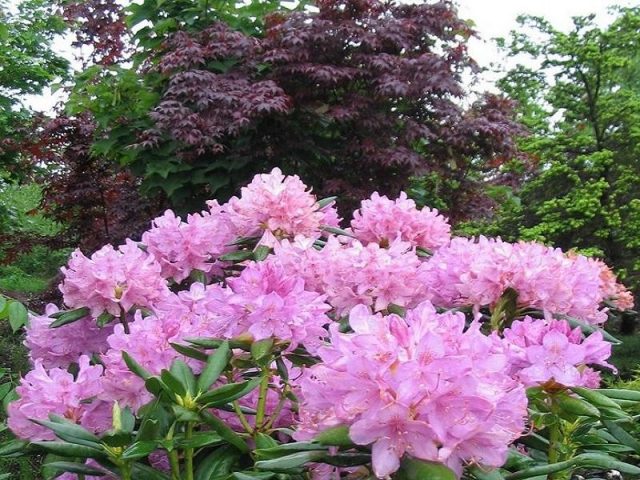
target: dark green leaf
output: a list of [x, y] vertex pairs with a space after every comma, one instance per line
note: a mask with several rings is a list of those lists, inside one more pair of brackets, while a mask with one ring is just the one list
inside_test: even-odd
[[139, 441], [134, 443], [125, 449], [122, 454], [121, 459], [124, 460], [134, 460], [146, 457], [151, 453], [155, 451], [158, 447], [158, 442], [154, 440], [150, 440], [146, 441]]
[[402, 460], [400, 469], [396, 477], [400, 480], [422, 480], [426, 479], [433, 480], [457, 480], [456, 474], [446, 466], [440, 463], [430, 462], [407, 457]]
[[187, 357], [195, 359], [201, 361], [206, 362], [209, 357], [207, 354], [202, 351], [195, 348], [174, 343], [171, 343], [171, 346], [178, 352]]
[[265, 358], [270, 353], [274, 343], [274, 338], [267, 338], [254, 342], [251, 346], [251, 355], [254, 360], [259, 361]]
[[259, 386], [260, 380], [258, 377], [249, 381], [227, 384], [206, 393], [198, 397], [198, 403], [209, 408], [229, 403], [246, 395]]
[[83, 445], [71, 444], [72, 443], [53, 441], [39, 441], [37, 442], [32, 442], [31, 444], [52, 453], [67, 457], [77, 457], [88, 458], [105, 456], [104, 450]]
[[226, 367], [231, 357], [230, 347], [229, 342], [225, 341], [220, 343], [215, 352], [210, 355], [204, 368], [197, 381], [197, 388], [199, 392], [206, 392], [219, 377]]
[[247, 453], [249, 449], [245, 441], [224, 422], [207, 411], [202, 411], [201, 415], [204, 421], [225, 440], [232, 445], [238, 450], [243, 453]]
[[97, 476], [103, 476], [105, 475], [104, 471], [91, 467], [83, 463], [68, 462], [62, 461], [58, 461], [54, 462], [46, 463], [46, 467], [54, 471], [75, 473], [79, 474]]
[[8, 308], [8, 316], [10, 325], [14, 333], [27, 324], [28, 320], [28, 312], [26, 308], [22, 303], [15, 301], [10, 301]]
[[86, 307], [76, 309], [62, 312], [57, 312], [50, 317], [57, 319], [50, 324], [50, 328], [57, 328], [61, 326], [69, 324], [79, 320], [89, 315], [90, 313], [90, 309]]
[[170, 371], [175, 378], [177, 378], [184, 387], [188, 393], [190, 393], [192, 396], [196, 394], [196, 379], [191, 369], [184, 361], [178, 359], [173, 362], [171, 366]]
[[122, 354], [123, 359], [128, 368], [135, 374], [141, 378], [147, 380], [152, 377], [152, 374], [145, 369], [132, 358], [128, 353], [123, 351]]

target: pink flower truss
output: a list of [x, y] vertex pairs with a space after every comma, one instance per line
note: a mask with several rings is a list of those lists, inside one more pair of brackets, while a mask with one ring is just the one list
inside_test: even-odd
[[[175, 359], [187, 360], [172, 347], [170, 343], [179, 342], [185, 337], [192, 336], [192, 322], [190, 317], [153, 316], [142, 318], [141, 314], [137, 312], [135, 321], [130, 324], [130, 333], [126, 334], [122, 325], [118, 324], [114, 328], [114, 333], [108, 337], [107, 341], [110, 348], [102, 357], [105, 367], [105, 374], [100, 398], [111, 402], [116, 401], [124, 406], [129, 406], [135, 411], [152, 399], [151, 393], [146, 391], [143, 380], [128, 369], [121, 354], [125, 351], [138, 363], [152, 374], [159, 375], [162, 369], [168, 369]], [[196, 361], [188, 360], [189, 364]]]
[[147, 247], [147, 251], [155, 257], [162, 266], [162, 277], [171, 278], [179, 282], [188, 277], [191, 272], [196, 269], [217, 275], [221, 273], [221, 263], [217, 258], [233, 250], [229, 245], [235, 238], [232, 228], [227, 216], [216, 202], [209, 202], [210, 211], [199, 214], [189, 215], [185, 223], [170, 210], [167, 210], [164, 215], [155, 219], [152, 228], [143, 234], [142, 243]]
[[315, 238], [319, 237], [322, 226], [329, 222], [337, 222], [337, 215], [331, 206], [319, 209], [316, 198], [298, 176], [284, 176], [279, 168], [275, 168], [268, 174], [256, 175], [251, 183], [246, 187], [242, 188], [240, 198], [232, 197], [224, 208], [228, 210], [231, 221], [235, 225], [238, 236], [261, 236], [265, 231], [269, 232], [278, 239], [291, 238], [299, 234]]
[[416, 280], [423, 263], [408, 244], [397, 240], [391, 243], [388, 248], [384, 248], [375, 243], [363, 245], [357, 240], [348, 245], [343, 244], [335, 237], [330, 237], [322, 250], [316, 250], [310, 241], [299, 238], [293, 243], [284, 242], [275, 248], [275, 253], [268, 261], [282, 265], [287, 272], [301, 276], [310, 289], [327, 295], [327, 300], [340, 316], [359, 304], [369, 305], [377, 311], [385, 310], [391, 303], [402, 306], [414, 306], [426, 298], [427, 293], [422, 282]]
[[113, 329], [110, 325], [103, 328], [97, 326], [95, 320], [90, 317], [86, 317], [71, 324], [56, 328], [50, 328], [50, 324], [55, 320], [49, 316], [59, 311], [58, 307], [52, 304], [47, 304], [44, 316], [29, 315], [29, 324], [26, 329], [26, 335], [25, 344], [29, 350], [29, 356], [34, 363], [38, 359], [45, 368], [66, 368], [72, 363], [77, 361], [80, 355], [90, 355], [94, 353], [103, 353], [107, 347], [106, 339]]
[[78, 361], [79, 369], [76, 378], [65, 370], [56, 368], [46, 371], [39, 359], [35, 363], [34, 369], [25, 376], [16, 390], [20, 398], [9, 405], [8, 426], [20, 438], [32, 440], [53, 440], [55, 436], [51, 430], [33, 423], [29, 419], [48, 420], [50, 413], [62, 416], [95, 432], [104, 432], [111, 426], [111, 404], [93, 399], [102, 392], [102, 366], [91, 366], [87, 356], [81, 356]]
[[499, 240], [481, 237], [477, 240], [462, 238], [454, 238], [449, 245], [439, 249], [421, 270], [421, 279], [426, 284], [433, 302], [442, 306], [473, 305], [477, 307], [495, 304], [507, 288], [514, 288], [518, 293], [519, 306], [542, 309], [546, 314], [559, 313], [577, 317], [590, 323], [603, 323], [607, 316], [600, 306], [603, 299], [601, 288], [600, 269], [584, 256], [567, 256], [559, 249], [550, 248], [540, 244], [523, 242], [512, 244]]
[[73, 253], [67, 267], [61, 269], [65, 277], [60, 286], [65, 304], [70, 308], [89, 307], [92, 315], [96, 317], [106, 311], [116, 316], [121, 315], [121, 309], [128, 311], [132, 306], [151, 307], [169, 293], [165, 280], [161, 276], [161, 266], [153, 257], [139, 248], [135, 242], [129, 240], [117, 250], [110, 245], [105, 246], [88, 258], [78, 250]]
[[228, 302], [242, 309], [243, 313], [240, 319], [236, 334], [248, 332], [257, 340], [273, 337], [290, 342], [290, 349], [294, 349], [302, 343], [311, 351], [320, 345], [327, 332], [323, 327], [331, 321], [325, 314], [331, 307], [324, 302], [326, 297], [305, 289], [305, 281], [301, 278], [290, 274], [283, 268], [271, 263], [255, 262], [248, 265], [238, 278], [227, 279], [234, 294]]
[[425, 460], [443, 462], [460, 475], [464, 461], [499, 467], [505, 461], [509, 443], [519, 436], [524, 428], [527, 400], [523, 387], [507, 375], [504, 368], [507, 360], [497, 339], [482, 335], [477, 325], [465, 331], [464, 315], [450, 313], [438, 314], [430, 303], [426, 302], [407, 312], [407, 317], [372, 315], [367, 307], [357, 306], [351, 312], [349, 320], [354, 333], [340, 333], [337, 325], [331, 325], [331, 344], [318, 350], [323, 362], [308, 369], [300, 381], [302, 401], [300, 408], [301, 421], [296, 439], [308, 439], [331, 426], [348, 425], [351, 439], [357, 444], [372, 445], [373, 470], [378, 478], [385, 478], [398, 469], [401, 457], [406, 454]]
[[446, 219], [435, 210], [425, 207], [418, 210], [414, 201], [407, 198], [406, 193], [402, 192], [399, 198], [394, 201], [375, 192], [370, 199], [362, 201], [361, 208], [354, 212], [351, 224], [352, 229], [357, 238], [364, 243], [374, 242], [385, 246], [397, 239], [410, 243], [413, 247], [421, 247], [433, 250], [447, 244], [450, 239], [450, 226]]
[[511, 374], [526, 386], [534, 386], [551, 381], [567, 386], [583, 386], [594, 388], [599, 387], [599, 374], [586, 365], [598, 365], [615, 370], [607, 361], [611, 353], [611, 343], [604, 341], [601, 332], [594, 333], [585, 339], [579, 327], [572, 330], [566, 321], [553, 320], [549, 322], [526, 317], [521, 321], [516, 321], [503, 332], [505, 347], [509, 357]]
[[596, 259], [590, 259], [590, 262], [594, 263], [600, 270], [600, 276], [602, 283], [602, 294], [603, 298], [611, 302], [614, 306], [620, 310], [626, 310], [633, 309], [634, 305], [634, 299], [632, 294], [624, 285], [617, 281], [617, 279], [611, 268], [606, 265], [603, 261]]

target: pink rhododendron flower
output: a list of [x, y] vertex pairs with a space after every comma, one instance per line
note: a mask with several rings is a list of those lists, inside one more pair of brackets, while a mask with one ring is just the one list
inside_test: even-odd
[[129, 240], [117, 250], [110, 245], [105, 246], [88, 258], [78, 250], [74, 251], [66, 267], [61, 269], [65, 277], [60, 287], [65, 304], [70, 308], [89, 307], [92, 316], [97, 317], [105, 311], [117, 316], [121, 315], [121, 309], [128, 311], [132, 306], [151, 307], [169, 293], [165, 280], [161, 276], [161, 266], [153, 257], [139, 248], [135, 242]]
[[589, 259], [589, 261], [595, 264], [600, 270], [600, 278], [602, 282], [601, 288], [603, 298], [610, 301], [614, 306], [620, 310], [626, 310], [633, 309], [635, 301], [632, 294], [622, 283], [618, 282], [616, 277], [611, 268], [602, 261], [598, 259]]
[[9, 411], [8, 425], [15, 435], [21, 438], [31, 440], [53, 440], [56, 435], [49, 429], [34, 423], [29, 419], [48, 420], [50, 414], [56, 414], [95, 432], [105, 432], [111, 425], [111, 404], [93, 399], [102, 392], [102, 366], [91, 366], [87, 356], [81, 356], [78, 361], [79, 369], [76, 377], [65, 370], [57, 368], [46, 371], [41, 361], [36, 360], [34, 367], [22, 380], [16, 390], [20, 398], [9, 404]]
[[590, 323], [603, 323], [607, 317], [600, 305], [603, 300], [599, 268], [582, 255], [567, 256], [559, 249], [550, 248], [540, 244], [523, 242], [512, 244], [500, 240], [481, 237], [477, 240], [462, 238], [454, 238], [449, 245], [439, 249], [421, 270], [421, 279], [427, 285], [430, 297], [434, 303], [444, 306], [473, 305], [478, 307], [495, 304], [507, 288], [513, 288], [518, 294], [518, 304], [524, 307], [539, 308], [547, 314], [562, 313], [582, 319]]
[[308, 368], [299, 382], [301, 396], [300, 423], [296, 438], [302, 440], [309, 439], [329, 427], [347, 424], [352, 439], [355, 443], [372, 446], [373, 469], [377, 477], [385, 478], [398, 469], [401, 457], [406, 454], [425, 460], [445, 463], [460, 475], [463, 463], [471, 461], [488, 466], [500, 466], [505, 461], [509, 443], [519, 436], [524, 428], [527, 402], [523, 387], [508, 376], [504, 369], [507, 359], [498, 340], [483, 335], [476, 326], [465, 331], [464, 315], [450, 313], [438, 314], [430, 303], [426, 302], [407, 312], [407, 317], [372, 315], [366, 306], [357, 306], [351, 312], [349, 320], [354, 333], [340, 333], [337, 324], [331, 326], [330, 344], [321, 348], [318, 353], [323, 362]]
[[130, 324], [130, 334], [125, 333], [123, 326], [119, 324], [114, 327], [114, 333], [108, 337], [107, 341], [110, 348], [102, 357], [105, 367], [105, 374], [100, 398], [112, 402], [116, 401], [123, 406], [128, 406], [135, 411], [152, 399], [152, 395], [144, 388], [144, 381], [128, 369], [122, 357], [122, 352], [127, 352], [135, 361], [152, 374], [159, 375], [162, 369], [168, 369], [174, 360], [179, 358], [194, 365], [201, 365], [194, 360], [186, 359], [172, 347], [170, 343], [179, 342], [186, 336], [192, 336], [191, 321], [190, 317], [153, 316], [142, 318], [141, 314], [137, 312], [135, 321]]
[[185, 280], [193, 270], [199, 270], [216, 275], [220, 275], [222, 263], [217, 258], [233, 250], [229, 245], [235, 238], [232, 228], [227, 216], [216, 201], [209, 202], [210, 211], [199, 214], [189, 215], [185, 223], [170, 210], [167, 210], [164, 215], [155, 219], [152, 228], [143, 234], [142, 241], [148, 252], [156, 258], [162, 267], [162, 276], [166, 278], [172, 278], [178, 282]]
[[34, 363], [38, 359], [46, 369], [55, 367], [66, 368], [72, 363], [76, 362], [81, 355], [90, 355], [94, 353], [103, 353], [108, 347], [106, 340], [112, 331], [112, 326], [98, 327], [94, 319], [87, 317], [79, 320], [71, 324], [51, 329], [50, 324], [55, 320], [49, 316], [59, 311], [58, 307], [52, 304], [47, 304], [44, 316], [30, 315], [26, 333], [25, 344], [29, 350], [29, 356]]
[[319, 237], [323, 225], [337, 223], [338, 218], [332, 206], [328, 206], [322, 209], [318, 206], [316, 198], [298, 176], [284, 176], [279, 168], [274, 168], [270, 173], [257, 175], [248, 186], [242, 188], [240, 198], [235, 197], [231, 198], [224, 208], [228, 211], [231, 222], [235, 225], [237, 236], [262, 236], [265, 231], [270, 232], [278, 239], [295, 237], [297, 235], [303, 235], [315, 238]]
[[391, 303], [402, 306], [414, 306], [426, 298], [427, 292], [423, 283], [417, 280], [418, 273], [422, 267], [422, 263], [409, 244], [397, 240], [391, 243], [387, 249], [373, 243], [363, 246], [358, 240], [345, 245], [335, 237], [330, 237], [322, 250], [316, 250], [313, 246], [312, 242], [299, 238], [293, 243], [284, 242], [275, 248], [275, 255], [269, 257], [268, 261], [282, 266], [287, 272], [303, 277], [308, 288], [327, 296], [327, 300], [340, 316], [359, 304], [369, 305], [376, 311], [385, 310]]
[[599, 331], [585, 338], [579, 327], [572, 329], [566, 321], [554, 320], [547, 322], [526, 317], [522, 320], [513, 322], [503, 333], [505, 346], [509, 356], [511, 374], [527, 386], [534, 386], [551, 381], [567, 386], [580, 386], [597, 387], [599, 383], [599, 375], [586, 365], [598, 365], [615, 370], [607, 361], [611, 353], [611, 344], [605, 341]]
[[360, 209], [355, 211], [351, 223], [352, 230], [358, 239], [364, 243], [374, 242], [385, 246], [397, 239], [410, 243], [413, 247], [421, 247], [433, 250], [447, 244], [450, 239], [450, 226], [446, 219], [435, 210], [425, 207], [418, 210], [414, 201], [408, 198], [403, 191], [395, 202], [375, 192], [370, 199], [363, 200]]
[[331, 308], [325, 301], [325, 296], [305, 289], [305, 281], [301, 278], [287, 273], [284, 268], [271, 263], [261, 262], [248, 264], [238, 278], [229, 278], [228, 282], [234, 294], [229, 298], [229, 303], [242, 309], [243, 313], [239, 320], [236, 335], [247, 332], [256, 340], [272, 337], [290, 342], [290, 349], [294, 349], [302, 343], [312, 352], [321, 343], [326, 334], [324, 326], [332, 321], [325, 315]]

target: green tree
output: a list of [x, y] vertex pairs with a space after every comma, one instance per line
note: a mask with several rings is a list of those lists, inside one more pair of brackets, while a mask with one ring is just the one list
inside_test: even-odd
[[22, 103], [23, 96], [29, 94], [38, 94], [56, 79], [65, 75], [69, 66], [67, 60], [56, 54], [51, 47], [54, 37], [65, 29], [64, 21], [56, 14], [55, 3], [45, 0], [30, 0], [20, 3], [14, 11], [7, 0], [0, 0], [0, 139], [0, 167], [10, 173], [18, 175], [17, 163], [19, 159], [18, 150], [15, 145], [24, 135], [24, 128], [32, 118], [32, 113]]
[[502, 90], [518, 101], [521, 121], [529, 128], [530, 135], [521, 140], [521, 146], [537, 164], [536, 171], [516, 194], [505, 202], [489, 230], [507, 237], [544, 241], [566, 249], [577, 248], [602, 257], [637, 291], [640, 284], [640, 191], [637, 187], [640, 180], [640, 60], [640, 8], [617, 8], [615, 20], [605, 28], [598, 27], [593, 15], [573, 18], [573, 29], [567, 33], [558, 30], [541, 17], [520, 16], [521, 31], [512, 32], [510, 40], [501, 42], [511, 56], [526, 56], [538, 66], [532, 68], [519, 64], [498, 83]]

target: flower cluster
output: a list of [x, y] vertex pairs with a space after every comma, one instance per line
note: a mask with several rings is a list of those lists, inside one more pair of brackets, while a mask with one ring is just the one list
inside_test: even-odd
[[383, 479], [398, 469], [401, 457], [406, 453], [421, 459], [445, 463], [460, 474], [463, 462], [476, 462], [491, 466], [500, 466], [506, 459], [507, 445], [523, 431], [527, 399], [522, 386], [505, 373], [507, 358], [497, 343], [474, 327], [465, 331], [465, 317], [461, 314], [437, 314], [431, 303], [425, 302], [407, 313], [406, 317], [374, 315], [364, 306], [355, 307], [350, 313], [349, 323], [354, 333], [340, 333], [334, 324], [331, 328], [331, 344], [318, 352], [323, 362], [308, 369], [301, 381], [301, 424], [296, 437], [307, 440], [328, 427], [347, 424], [352, 441], [361, 445], [372, 445], [373, 467], [376, 476]]
[[90, 355], [94, 353], [104, 353], [107, 347], [106, 340], [108, 336], [112, 331], [112, 327], [108, 326], [103, 328], [98, 327], [94, 319], [90, 317], [86, 317], [71, 325], [65, 325], [55, 329], [49, 328], [54, 319], [49, 316], [60, 311], [56, 305], [48, 304], [44, 315], [29, 315], [29, 324], [26, 331], [25, 345], [29, 350], [29, 354], [32, 361], [39, 360], [45, 368], [65, 368], [77, 361], [80, 355]]
[[189, 215], [185, 223], [170, 210], [154, 220], [151, 229], [143, 234], [142, 241], [147, 250], [160, 264], [162, 268], [162, 276], [179, 282], [187, 278], [193, 269], [220, 276], [222, 264], [216, 259], [232, 250], [231, 243], [236, 239], [227, 216], [216, 202], [210, 202], [210, 211]]
[[244, 237], [253, 236], [262, 236], [266, 231], [277, 239], [290, 238], [300, 235], [315, 238], [319, 237], [323, 226], [337, 226], [338, 220], [337, 214], [332, 207], [319, 208], [316, 199], [307, 188], [298, 176], [284, 176], [280, 170], [276, 168], [268, 174], [257, 175], [248, 186], [242, 188], [240, 198], [234, 197], [230, 199], [227, 205], [230, 219], [234, 225], [238, 236]]
[[418, 210], [414, 201], [408, 198], [404, 192], [394, 201], [380, 195], [376, 192], [369, 199], [362, 201], [360, 209], [355, 211], [351, 223], [352, 231], [361, 242], [375, 242], [381, 245], [387, 245], [397, 239], [408, 242], [413, 246], [433, 250], [447, 244], [450, 239], [450, 226], [445, 218], [436, 211], [425, 207]]
[[115, 316], [120, 316], [122, 311], [127, 311], [133, 307], [151, 307], [165, 296], [169, 291], [165, 281], [161, 275], [161, 266], [154, 257], [141, 250], [135, 242], [129, 240], [118, 249], [114, 249], [111, 245], [107, 245], [88, 258], [78, 250], [73, 252], [67, 266], [62, 268], [64, 279], [60, 286], [64, 302], [69, 308], [89, 307], [92, 316], [97, 317], [105, 311]]
[[611, 354], [611, 344], [603, 340], [601, 332], [595, 332], [585, 339], [579, 327], [572, 329], [566, 321], [555, 320], [547, 322], [526, 317], [522, 320], [516, 321], [503, 332], [505, 345], [508, 353], [511, 374], [526, 386], [534, 386], [551, 382], [567, 386], [584, 386], [592, 388], [598, 388], [600, 381], [599, 373], [588, 367], [589, 364], [598, 365], [615, 370], [613, 366], [606, 362]]
[[370, 306], [376, 311], [384, 310], [391, 304], [402, 306], [414, 306], [426, 298], [425, 286], [417, 279], [423, 264], [413, 249], [406, 243], [396, 240], [385, 249], [376, 243], [364, 245], [357, 240], [345, 245], [333, 236], [321, 250], [315, 249], [312, 243], [303, 241], [291, 243], [284, 242], [275, 249], [275, 255], [269, 260], [283, 266], [288, 273], [302, 277], [308, 287], [327, 296], [327, 300], [334, 308], [339, 316], [346, 313], [354, 306], [363, 304]]
[[477, 240], [462, 238], [454, 238], [449, 245], [438, 250], [424, 268], [422, 279], [429, 286], [431, 300], [438, 305], [448, 306], [472, 305], [477, 307], [494, 305], [509, 287], [518, 293], [518, 306], [540, 309], [547, 314], [564, 314], [580, 318], [590, 323], [596, 324], [604, 322], [607, 316], [601, 305], [603, 299], [602, 284], [600, 268], [586, 257], [577, 255], [567, 256], [561, 250], [534, 243], [523, 242], [512, 244], [500, 240], [481, 237]]
[[55, 437], [52, 431], [31, 421], [32, 420], [48, 420], [50, 414], [54, 414], [80, 424], [93, 431], [106, 431], [111, 424], [111, 404], [93, 399], [102, 392], [102, 367], [90, 365], [89, 357], [83, 355], [78, 358], [78, 372], [76, 376], [61, 368], [54, 368], [47, 371], [40, 360], [35, 360], [34, 369], [25, 376], [16, 391], [20, 397], [17, 401], [11, 403], [8, 410], [9, 414], [8, 425], [17, 436], [34, 440], [53, 440]]
[[[24, 377], [9, 408], [9, 428], [22, 439], [53, 440], [53, 432], [31, 421], [57, 414], [100, 434], [110, 428], [113, 403], [139, 414], [154, 396], [145, 389], [145, 381], [130, 370], [125, 353], [151, 375], [159, 375], [180, 359], [197, 374], [203, 371], [205, 352], [186, 347], [191, 337], [235, 340], [232, 362], [211, 388], [244, 382], [262, 375], [267, 380], [238, 400], [212, 411], [232, 428], [253, 433], [248, 421], [292, 432], [296, 439], [307, 440], [333, 426], [346, 426], [354, 443], [371, 447], [374, 474], [383, 479], [397, 470], [404, 456], [446, 464], [461, 476], [463, 465], [502, 466], [510, 443], [522, 433], [528, 408], [524, 388], [542, 385], [596, 387], [600, 381], [595, 366], [613, 368], [606, 362], [612, 350], [599, 332], [587, 337], [558, 318], [570, 316], [595, 325], [607, 319], [607, 306], [623, 309], [633, 306], [632, 297], [602, 262], [535, 243], [510, 243], [497, 239], [450, 238], [450, 225], [436, 210], [419, 209], [403, 193], [397, 201], [375, 194], [355, 212], [350, 231], [330, 234], [324, 226], [338, 226], [338, 214], [331, 204], [319, 201], [297, 177], [285, 177], [278, 169], [260, 176], [227, 203], [209, 202], [209, 210], [188, 216], [185, 222], [169, 210], [154, 221], [139, 243], [130, 240], [116, 249], [109, 244], [88, 257], [77, 251], [71, 255], [60, 289], [67, 309], [88, 308], [90, 313], [72, 324], [51, 328], [58, 306], [48, 305], [44, 316], [31, 315], [25, 341], [35, 368]], [[518, 293], [505, 329], [491, 323], [496, 330], [487, 335], [483, 318], [500, 310], [506, 291]], [[258, 346], [273, 344], [272, 356], [258, 357], [248, 343], [272, 338]], [[158, 451], [146, 463], [166, 469], [167, 456]], [[333, 468], [317, 464], [309, 470], [328, 477], [338, 475]]]

